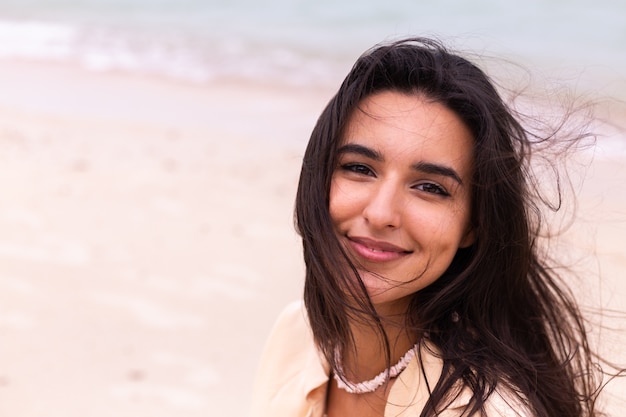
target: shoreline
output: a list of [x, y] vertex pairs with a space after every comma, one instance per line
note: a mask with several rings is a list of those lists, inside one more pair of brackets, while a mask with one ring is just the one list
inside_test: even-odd
[[[22, 61], [4, 62], [0, 66], [0, 87], [5, 92], [0, 98], [0, 109], [50, 117], [66, 117], [80, 121], [99, 121], [128, 124], [145, 124], [156, 127], [227, 131], [250, 140], [252, 136], [261, 134], [263, 140], [277, 141], [284, 146], [302, 148], [316, 119], [333, 92], [331, 88], [282, 85], [278, 83], [256, 82], [235, 79], [203, 83], [196, 83], [159, 76], [146, 76], [116, 71], [106, 72], [97, 72], [69, 65]], [[280, 130], [269, 124], [280, 120], [280, 114], [284, 119]], [[303, 139], [293, 140], [295, 132]]]

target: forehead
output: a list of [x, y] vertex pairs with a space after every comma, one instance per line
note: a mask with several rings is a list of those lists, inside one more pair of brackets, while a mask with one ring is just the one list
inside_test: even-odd
[[429, 162], [446, 163], [467, 174], [471, 171], [473, 163], [473, 154], [474, 138], [470, 131], [457, 114], [444, 105], [420, 94], [408, 94], [391, 91], [385, 91], [365, 97], [349, 118], [342, 140], [342, 144], [356, 143], [370, 147], [380, 153], [396, 160], [411, 159], [411, 163], [422, 161]]

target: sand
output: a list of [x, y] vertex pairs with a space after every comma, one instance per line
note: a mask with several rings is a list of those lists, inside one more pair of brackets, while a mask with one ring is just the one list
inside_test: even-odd
[[[287, 302], [300, 297], [303, 279], [300, 244], [292, 225], [293, 201], [302, 153], [314, 121], [332, 92], [331, 88], [286, 87], [264, 84], [223, 82], [201, 86], [161, 79], [110, 73], [92, 73], [69, 67], [5, 61], [0, 67], [0, 300], [0, 417], [166, 416], [246, 416], [254, 371], [262, 346], [276, 315]], [[626, 286], [620, 276], [626, 265], [626, 254], [621, 243], [626, 233], [626, 198], [622, 192], [626, 177], [626, 155], [618, 134], [610, 134], [593, 158], [587, 153], [587, 182], [575, 190], [581, 199], [575, 227], [563, 238], [587, 274], [578, 288], [582, 294], [595, 294], [588, 303], [625, 310]], [[606, 343], [607, 352], [626, 363], [615, 343]], [[616, 340], [618, 333], [601, 333], [602, 340]], [[613, 392], [626, 392], [622, 386], [614, 383]], [[616, 411], [625, 404], [610, 400]], [[604, 323], [621, 324], [609, 318]]]

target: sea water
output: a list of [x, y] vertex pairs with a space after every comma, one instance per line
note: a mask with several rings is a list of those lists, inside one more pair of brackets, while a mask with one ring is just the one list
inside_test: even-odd
[[426, 35], [439, 37], [459, 49], [507, 57], [526, 66], [564, 70], [569, 78], [586, 78], [589, 90], [597, 87], [621, 90], [626, 78], [626, 2], [619, 0], [529, 0], [519, 3], [502, 0], [443, 0], [435, 1], [405, 0], [36, 0], [0, 0], [0, 61], [14, 59], [71, 64], [95, 71], [123, 71], [142, 74], [152, 74], [198, 83], [227, 79], [314, 85], [337, 82], [361, 52], [378, 42], [407, 35]]

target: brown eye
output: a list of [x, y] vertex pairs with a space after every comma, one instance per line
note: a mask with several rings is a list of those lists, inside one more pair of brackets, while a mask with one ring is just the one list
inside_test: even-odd
[[357, 174], [370, 176], [374, 176], [374, 174], [372, 170], [367, 166], [362, 164], [345, 164], [341, 166], [342, 170], [353, 172]]
[[436, 194], [444, 196], [449, 196], [449, 193], [442, 187], [437, 184], [433, 183], [421, 183], [423, 184], [419, 184], [414, 187], [415, 189], [429, 193]]

